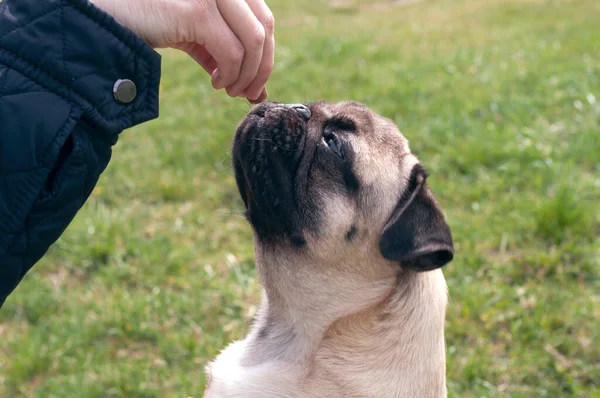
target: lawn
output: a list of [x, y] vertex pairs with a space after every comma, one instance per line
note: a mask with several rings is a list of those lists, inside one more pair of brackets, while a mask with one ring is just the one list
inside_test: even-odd
[[[276, 18], [276, 66], [268, 86], [271, 100], [286, 102], [354, 99], [395, 120], [431, 174], [429, 181], [452, 227], [456, 248], [456, 259], [445, 268], [451, 299], [447, 315], [448, 385], [450, 397], [600, 397], [600, 3], [596, 0], [548, 0], [298, 1], [268, 0]], [[230, 164], [230, 145], [236, 125], [249, 109], [247, 102], [214, 92], [204, 71], [180, 53], [164, 50], [160, 118], [124, 132], [94, 193], [60, 240], [27, 276], [0, 311], [0, 397], [202, 397], [204, 381], [203, 365], [231, 340], [243, 337], [259, 302], [260, 287], [254, 269], [252, 232], [244, 219]]]

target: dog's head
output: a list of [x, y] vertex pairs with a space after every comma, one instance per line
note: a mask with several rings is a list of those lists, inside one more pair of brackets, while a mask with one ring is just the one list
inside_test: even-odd
[[[366, 280], [381, 277], [399, 269], [421, 271], [428, 271], [442, 267], [453, 259], [453, 243], [450, 230], [439, 207], [426, 182], [427, 174], [418, 160], [409, 150], [408, 142], [392, 121], [377, 114], [365, 106], [355, 102], [298, 104], [288, 105], [269, 102], [254, 107], [238, 127], [233, 146], [233, 161], [237, 184], [246, 208], [246, 215], [255, 232], [257, 246], [265, 253], [270, 251], [291, 264], [317, 264], [311, 272], [336, 277], [336, 271], [342, 271], [345, 279], [351, 274], [366, 276]], [[350, 269], [357, 264], [362, 264], [360, 269]], [[367, 262], [372, 269], [364, 269]]]

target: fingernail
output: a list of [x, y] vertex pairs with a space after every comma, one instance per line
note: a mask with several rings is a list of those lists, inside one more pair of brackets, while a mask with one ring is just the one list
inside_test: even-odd
[[213, 87], [217, 90], [221, 89], [224, 87], [222, 78], [220, 75], [218, 70], [216, 70], [213, 75], [212, 77], [212, 81]]

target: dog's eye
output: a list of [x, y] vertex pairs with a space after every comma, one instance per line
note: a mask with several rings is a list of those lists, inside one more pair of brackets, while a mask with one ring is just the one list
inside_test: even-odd
[[334, 154], [343, 159], [343, 155], [341, 149], [341, 144], [337, 137], [334, 134], [330, 133], [325, 133], [323, 137], [323, 139], [325, 143]]

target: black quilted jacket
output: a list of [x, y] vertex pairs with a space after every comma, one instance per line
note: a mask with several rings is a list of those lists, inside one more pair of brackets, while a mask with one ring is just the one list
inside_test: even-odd
[[0, 306], [32, 267], [59, 237], [87, 199], [109, 161], [112, 147], [123, 130], [158, 116], [158, 89], [160, 77], [160, 55], [108, 15], [85, 0], [0, 0]]

